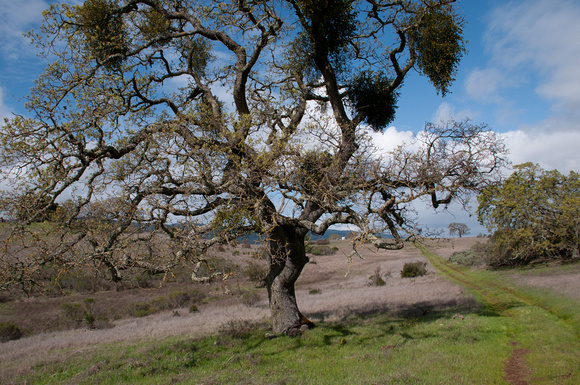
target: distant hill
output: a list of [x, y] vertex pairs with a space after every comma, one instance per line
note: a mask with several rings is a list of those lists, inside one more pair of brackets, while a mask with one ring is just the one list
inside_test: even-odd
[[[341, 237], [348, 238], [352, 235], [352, 231], [348, 230], [340, 230], [328, 229], [324, 235], [320, 235], [309, 233], [311, 240], [327, 239], [333, 235], [337, 235]], [[243, 242], [247, 240], [251, 243], [260, 243], [263, 238], [264, 237], [257, 234], [251, 234], [240, 238], [239, 240]], [[380, 234], [381, 237], [390, 239], [393, 238], [391, 234]]]
[[[341, 237], [347, 238], [351, 237], [353, 232], [350, 230], [340, 230], [330, 229], [326, 231], [324, 235], [320, 235], [309, 233], [311, 240], [327, 239], [333, 235], [337, 235]], [[243, 242], [247, 241], [254, 244], [256, 243], [260, 243], [264, 237], [264, 236], [257, 234], [249, 234], [239, 238], [238, 239], [239, 242]], [[150, 231], [154, 229], [154, 225], [138, 225], [145, 231]], [[386, 238], [390, 239], [393, 238], [391, 234], [379, 234], [382, 238]], [[180, 227], [180, 224], [168, 224], [167, 227]], [[212, 236], [209, 233], [208, 236]]]

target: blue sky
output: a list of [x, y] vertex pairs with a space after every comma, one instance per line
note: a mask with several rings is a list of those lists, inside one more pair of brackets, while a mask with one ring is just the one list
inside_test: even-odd
[[[515, 164], [529, 161], [537, 163], [547, 169], [557, 169], [562, 172], [580, 171], [580, 22], [580, 0], [464, 0], [459, 3], [459, 12], [466, 19], [465, 32], [468, 52], [463, 59], [450, 93], [444, 98], [437, 94], [427, 80], [415, 74], [406, 80], [402, 90], [396, 119], [388, 130], [375, 138], [387, 148], [409, 140], [412, 133], [420, 131], [428, 120], [433, 122], [450, 117], [460, 118], [471, 117], [476, 123], [485, 122], [492, 129], [502, 134], [510, 151], [510, 159]], [[48, 8], [49, 0], [0, 0], [0, 118], [8, 117], [13, 113], [25, 113], [21, 99], [25, 95], [46, 62], [36, 56], [36, 50], [21, 33], [39, 26], [42, 10]], [[474, 218], [452, 206], [452, 216], [431, 216], [418, 206], [422, 224], [432, 227], [443, 227], [451, 221], [468, 223], [473, 233], [484, 232]]]

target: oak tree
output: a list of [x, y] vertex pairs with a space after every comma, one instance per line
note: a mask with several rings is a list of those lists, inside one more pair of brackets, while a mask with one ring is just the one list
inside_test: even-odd
[[525, 163], [517, 166], [511, 176], [501, 183], [490, 185], [478, 197], [478, 218], [493, 234], [491, 238], [491, 265], [495, 266], [528, 264], [534, 262], [556, 259], [567, 260], [580, 258], [580, 174], [574, 172], [564, 175], [556, 170], [548, 171], [533, 163]]
[[[170, 272], [183, 260], [191, 263], [194, 279], [201, 279], [200, 269], [207, 261], [205, 252], [213, 245], [235, 241], [239, 236], [250, 232], [264, 235], [268, 245], [268, 273], [266, 280], [274, 332], [293, 332], [305, 322], [297, 307], [294, 285], [306, 264], [305, 238], [308, 233], [323, 234], [333, 224], [347, 224], [359, 227], [358, 238], [384, 248], [402, 248], [411, 202], [426, 196], [435, 208], [485, 187], [503, 161], [503, 144], [487, 127], [466, 121], [429, 124], [417, 138], [417, 147], [398, 149], [386, 155], [373, 145], [368, 132], [383, 130], [393, 120], [403, 79], [414, 71], [427, 77], [438, 93], [447, 94], [464, 49], [463, 20], [456, 13], [453, 0], [392, 1], [376, 0], [204, 0], [87, 0], [82, 5], [51, 5], [40, 31], [29, 36], [54, 62], [46, 67], [28, 98], [29, 116], [17, 116], [2, 127], [1, 165], [14, 190], [22, 197], [32, 192], [41, 213], [68, 197], [66, 214], [58, 223], [63, 235], [44, 251], [12, 256], [12, 267], [22, 266], [19, 283], [34, 282], [34, 275], [50, 262], [74, 263], [73, 253], [107, 266], [114, 280], [121, 280], [123, 271], [136, 266], [154, 272]], [[87, 211], [94, 203], [106, 211], [106, 220], [87, 220]], [[393, 239], [374, 236], [385, 231], [391, 232]], [[114, 196], [114, 205], [99, 204]]]
[[453, 235], [457, 234], [460, 238], [464, 235], [469, 234], [470, 230], [468, 226], [463, 223], [453, 222], [448, 225], [449, 235]]

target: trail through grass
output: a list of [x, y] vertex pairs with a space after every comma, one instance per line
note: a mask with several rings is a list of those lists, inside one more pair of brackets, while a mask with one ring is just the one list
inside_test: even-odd
[[[435, 268], [451, 279], [467, 287], [484, 304], [485, 313], [501, 317], [506, 328], [507, 335], [512, 339], [513, 355], [526, 355], [520, 375], [528, 379], [530, 383], [579, 383], [580, 351], [580, 309], [576, 301], [552, 295], [548, 291], [531, 288], [516, 287], [501, 279], [498, 275], [488, 271], [475, 271], [453, 264], [438, 256], [422, 245], [417, 245]], [[508, 359], [506, 372], [510, 372], [510, 361]]]

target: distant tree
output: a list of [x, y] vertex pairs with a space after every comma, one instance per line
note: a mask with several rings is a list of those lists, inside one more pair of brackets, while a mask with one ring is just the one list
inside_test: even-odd
[[[237, 1], [153, 0], [87, 0], [81, 5], [51, 5], [40, 33], [30, 33], [33, 41], [55, 59], [36, 83], [27, 102], [31, 117], [16, 117], [2, 126], [0, 162], [20, 197], [32, 192], [48, 199], [44, 211], [64, 196], [72, 195], [75, 206], [60, 224], [73, 230], [59, 245], [34, 254], [39, 263], [28, 262], [24, 277], [37, 273], [49, 263], [77, 251], [108, 266], [114, 280], [122, 279], [122, 270], [137, 267], [169, 272], [185, 260], [197, 267], [207, 262], [207, 249], [216, 244], [234, 242], [239, 236], [253, 232], [265, 235], [268, 243], [268, 273], [266, 280], [274, 332], [296, 332], [304, 321], [297, 307], [294, 285], [306, 264], [305, 238], [309, 231], [322, 236], [332, 224], [348, 224], [358, 227], [356, 238], [383, 248], [403, 248], [399, 233], [408, 227], [407, 205], [417, 198], [430, 197], [434, 208], [484, 188], [502, 165], [503, 143], [484, 126], [465, 121], [428, 124], [418, 139], [418, 151], [400, 147], [390, 154], [378, 153], [368, 132], [383, 130], [394, 118], [399, 91], [408, 73], [425, 75], [441, 95], [447, 93], [464, 50], [461, 18], [456, 14], [452, 0], [389, 1], [315, 0]], [[92, 202], [105, 202], [108, 195], [115, 196], [113, 207], [94, 207], [113, 224], [106, 231], [75, 225]], [[135, 223], [151, 230], [137, 236]], [[377, 238], [373, 234], [391, 232], [393, 239]], [[179, 220], [182, 226], [169, 226]]]
[[580, 258], [580, 174], [571, 171], [568, 176], [560, 174], [557, 170], [545, 171], [538, 164], [526, 163], [515, 167], [513, 174], [502, 183], [491, 186], [484, 190], [478, 198], [479, 203], [478, 212], [479, 221], [494, 233], [491, 238], [493, 257], [492, 263], [496, 265], [508, 265], [525, 264], [539, 260]]
[[449, 233], [452, 236], [456, 234], [461, 238], [464, 234], [465, 235], [469, 234], [470, 230], [470, 229], [466, 224], [453, 222], [448, 225]]

